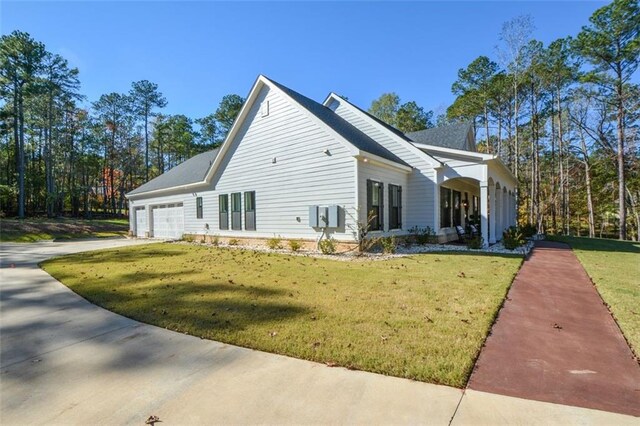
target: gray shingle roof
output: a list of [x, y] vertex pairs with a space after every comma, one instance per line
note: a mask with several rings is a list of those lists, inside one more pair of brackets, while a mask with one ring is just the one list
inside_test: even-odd
[[423, 130], [415, 132], [410, 132], [405, 135], [415, 142], [419, 143], [447, 148], [470, 151], [467, 136], [473, 124], [469, 122], [462, 122]]
[[209, 168], [217, 155], [219, 149], [215, 149], [197, 155], [185, 161], [159, 176], [153, 179], [130, 192], [126, 195], [136, 195], [152, 191], [180, 186], [203, 181]]
[[280, 89], [320, 120], [339, 134], [345, 139], [357, 148], [368, 153], [378, 156], [402, 165], [409, 166], [408, 164], [341, 117], [329, 108], [274, 81], [268, 80]]

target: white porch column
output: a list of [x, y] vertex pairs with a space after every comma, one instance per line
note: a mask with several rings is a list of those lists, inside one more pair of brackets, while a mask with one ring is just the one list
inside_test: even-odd
[[488, 228], [488, 205], [489, 199], [488, 184], [485, 180], [480, 183], [480, 224], [483, 243], [485, 247], [488, 246], [489, 237]]
[[502, 219], [502, 227], [504, 231], [510, 227], [509, 220], [509, 196], [508, 192], [505, 187], [505, 189], [503, 189], [503, 198]]
[[502, 197], [502, 188], [496, 188], [495, 193], [495, 231], [494, 236], [496, 241], [501, 240], [502, 236], [502, 206], [503, 202]]
[[496, 199], [495, 195], [496, 191], [495, 188], [495, 184], [493, 184], [488, 186], [489, 198], [489, 238], [488, 243], [492, 244], [496, 242], [496, 234], [495, 230], [496, 224]]

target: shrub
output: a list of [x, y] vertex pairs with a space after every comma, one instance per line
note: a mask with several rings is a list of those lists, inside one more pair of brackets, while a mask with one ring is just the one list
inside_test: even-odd
[[472, 249], [479, 249], [483, 248], [484, 244], [484, 241], [481, 235], [477, 235], [468, 239], [466, 242], [467, 246], [467, 248]]
[[414, 243], [421, 245], [434, 243], [437, 242], [436, 235], [433, 229], [429, 227], [421, 228], [417, 226], [412, 227], [414, 228], [409, 229], [409, 232], [412, 236]]
[[380, 239], [380, 245], [381, 243], [383, 253], [388, 254], [392, 254], [396, 252], [397, 246], [397, 241], [395, 236], [391, 236], [387, 237], [384, 237]]
[[282, 249], [281, 238], [277, 237], [274, 237], [267, 240], [267, 247], [272, 250], [275, 250]]
[[293, 240], [291, 240], [288, 242], [290, 250], [293, 252], [297, 252], [301, 249], [302, 245], [299, 241]]
[[528, 223], [519, 227], [519, 229], [522, 234], [524, 238], [529, 238], [537, 234], [537, 229], [536, 225]]
[[214, 246], [219, 246], [220, 242], [219, 239], [220, 238], [216, 235], [210, 237], [210, 243]]
[[182, 237], [182, 241], [189, 242], [194, 242], [195, 240], [195, 236], [191, 234], [184, 234]]
[[320, 250], [323, 254], [334, 254], [336, 251], [336, 243], [334, 239], [332, 238], [329, 238], [319, 241], [318, 246]]
[[506, 249], [513, 250], [523, 245], [526, 240], [524, 236], [521, 231], [517, 228], [512, 226], [503, 232], [503, 244]]
[[231, 246], [235, 246], [239, 244], [239, 240], [234, 238], [233, 238], [229, 240], [228, 243]]
[[358, 248], [358, 252], [362, 254], [363, 253], [370, 252], [374, 247], [378, 245], [380, 238], [378, 237], [368, 237], [359, 241]]
[[373, 210], [368, 213], [366, 223], [359, 220], [357, 221], [358, 235], [358, 252], [362, 253], [370, 251], [378, 242], [378, 238], [368, 238], [367, 236], [371, 229], [371, 225], [376, 217]]

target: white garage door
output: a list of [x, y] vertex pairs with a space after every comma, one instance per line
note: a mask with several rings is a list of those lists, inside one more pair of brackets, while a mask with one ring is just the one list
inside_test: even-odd
[[145, 233], [147, 230], [147, 216], [145, 208], [139, 208], [135, 210], [136, 222], [136, 237], [145, 237]]
[[157, 206], [153, 208], [153, 236], [159, 238], [168, 238], [177, 239], [181, 238], [184, 232], [184, 220], [183, 205], [181, 204], [170, 204]]

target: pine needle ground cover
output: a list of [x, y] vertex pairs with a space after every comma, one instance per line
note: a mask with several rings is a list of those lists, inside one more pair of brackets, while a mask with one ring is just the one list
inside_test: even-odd
[[89, 220], [61, 218], [57, 219], [1, 219], [0, 224], [0, 241], [7, 242], [33, 242], [45, 240], [54, 240], [84, 238], [101, 238], [126, 236], [129, 228], [127, 219], [101, 219]]
[[555, 237], [554, 239], [569, 244], [592, 280], [601, 296], [609, 308], [630, 345], [637, 355], [640, 355], [640, 243], [634, 242], [592, 238], [566, 237]]
[[47, 261], [43, 266], [46, 271], [91, 302], [136, 320], [192, 335], [236, 345], [344, 367], [459, 387], [466, 384], [476, 358], [522, 260], [518, 257], [452, 253], [425, 254], [393, 259], [341, 261], [310, 257], [201, 246], [183, 243], [163, 243], [71, 255]]

